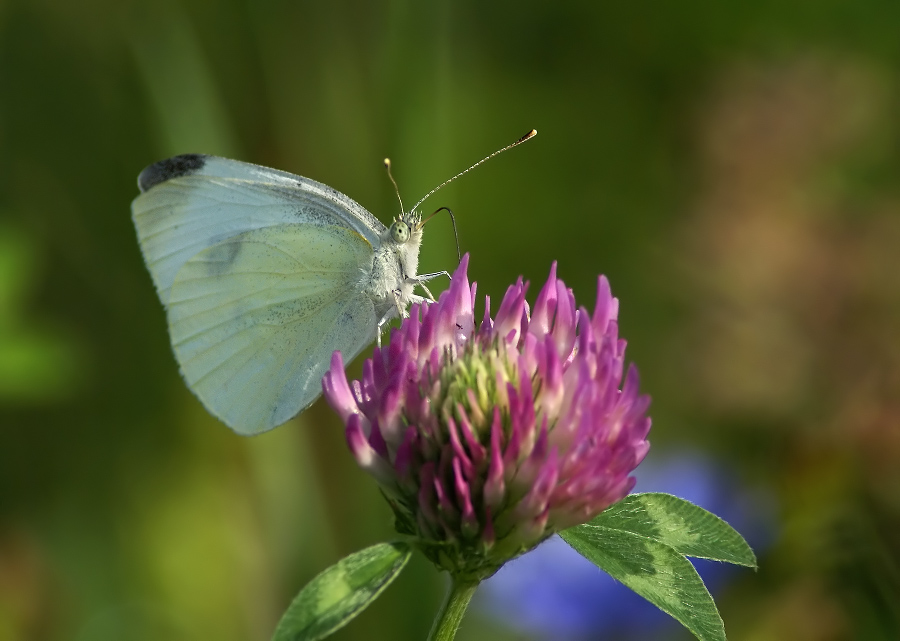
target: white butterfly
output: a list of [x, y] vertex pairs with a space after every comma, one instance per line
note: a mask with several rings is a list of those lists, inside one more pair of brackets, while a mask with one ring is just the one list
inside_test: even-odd
[[313, 180], [252, 164], [206, 155], [181, 155], [148, 166], [137, 179], [141, 194], [133, 201], [132, 212], [143, 254], [167, 313], [172, 346], [186, 382], [210, 412], [241, 435], [260, 433], [282, 424], [312, 403], [321, 393], [321, 380], [336, 349], [348, 363], [375, 338], [384, 322], [405, 313], [409, 303], [423, 301], [412, 289], [437, 274], [417, 276], [418, 255], [422, 236], [422, 220], [416, 210], [403, 214], [388, 228], [349, 197]]
[[[313, 180], [269, 168], [213, 156], [193, 154], [173, 157], [148, 166], [137, 178], [141, 193], [131, 204], [140, 246], [167, 314], [172, 347], [187, 384], [211, 413], [242, 435], [260, 434], [285, 422], [310, 405], [322, 393], [321, 380], [336, 349], [347, 364], [379, 335], [389, 319], [406, 315], [409, 304], [433, 299], [423, 283], [443, 273], [416, 275], [424, 222], [416, 211], [419, 204], [450, 181], [441, 184], [387, 227], [346, 195]], [[534, 129], [514, 143], [494, 153], [450, 180], [537, 134]], [[418, 284], [428, 295], [428, 300], [413, 293]]]

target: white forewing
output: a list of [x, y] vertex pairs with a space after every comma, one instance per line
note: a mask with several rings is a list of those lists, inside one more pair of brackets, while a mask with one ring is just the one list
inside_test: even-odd
[[205, 155], [188, 155], [173, 158], [152, 165], [142, 172], [138, 180], [142, 194], [133, 202], [132, 211], [142, 249], [162, 302], [168, 304], [172, 284], [179, 270], [190, 258], [209, 247], [248, 231], [287, 224], [334, 225], [351, 228], [377, 248], [385, 226], [353, 200], [326, 185], [295, 175], [247, 163]]
[[321, 392], [321, 381], [334, 350], [340, 350], [347, 363], [374, 339], [377, 320], [371, 299], [362, 292], [360, 283], [372, 266], [372, 246], [361, 234], [342, 226], [314, 224], [287, 224], [246, 231], [193, 255], [175, 275], [167, 305], [172, 343], [186, 381], [211, 412], [241, 434], [255, 434], [282, 424], [314, 401]]

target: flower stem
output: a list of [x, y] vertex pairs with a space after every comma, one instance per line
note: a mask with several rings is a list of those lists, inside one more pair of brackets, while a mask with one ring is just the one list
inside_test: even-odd
[[453, 641], [469, 603], [479, 582], [468, 582], [460, 581], [454, 578], [451, 584], [446, 597], [436, 617], [427, 641]]

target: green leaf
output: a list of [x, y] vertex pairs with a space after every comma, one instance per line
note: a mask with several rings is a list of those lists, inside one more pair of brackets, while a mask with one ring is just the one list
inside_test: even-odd
[[615, 504], [586, 524], [571, 528], [559, 534], [576, 550], [609, 574], [675, 618], [703, 641], [725, 641], [724, 627], [713, 600], [693, 566], [685, 557], [689, 556], [733, 563], [756, 568], [756, 558], [746, 541], [726, 522], [707, 511], [675, 496], [659, 493], [633, 494]]
[[631, 494], [590, 521], [588, 525], [629, 532], [657, 541], [686, 556], [716, 560], [757, 568], [756, 558], [752, 550], [740, 534], [724, 521], [715, 515], [683, 499], [664, 493]]
[[724, 625], [713, 600], [693, 566], [685, 557], [663, 543], [632, 533], [589, 524], [568, 528], [560, 533], [561, 537], [580, 553], [610, 575], [676, 619], [702, 641], [726, 641]]
[[303, 588], [287, 609], [276, 629], [272, 641], [311, 641], [325, 638], [347, 623], [369, 605], [396, 577], [410, 558], [411, 548], [407, 543], [396, 542], [378, 544], [355, 553], [343, 559], [317, 576]]

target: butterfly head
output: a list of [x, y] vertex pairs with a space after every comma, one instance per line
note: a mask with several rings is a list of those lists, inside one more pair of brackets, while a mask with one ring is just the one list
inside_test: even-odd
[[416, 276], [418, 263], [418, 256], [423, 234], [421, 216], [414, 211], [402, 214], [393, 221], [387, 231], [385, 240], [392, 246], [398, 260], [402, 280]]
[[418, 212], [412, 211], [410, 212], [401, 214], [400, 218], [394, 220], [389, 229], [389, 233], [392, 240], [396, 243], [401, 245], [407, 243], [413, 235], [421, 236], [421, 231], [424, 224], [421, 220], [421, 216]]

